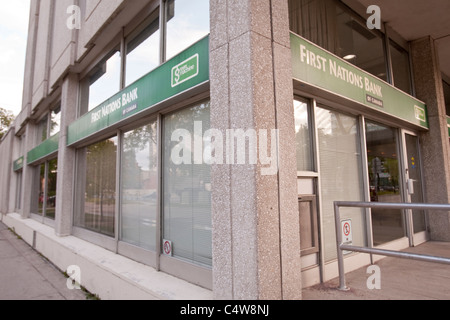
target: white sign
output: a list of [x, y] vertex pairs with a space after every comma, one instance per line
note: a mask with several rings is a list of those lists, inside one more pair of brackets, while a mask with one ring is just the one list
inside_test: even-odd
[[163, 254], [166, 256], [173, 256], [172, 246], [172, 242], [168, 240], [163, 240]]
[[[350, 219], [346, 220], [341, 221], [342, 242], [342, 244], [348, 245], [352, 245], [353, 244], [352, 227], [352, 220]], [[352, 252], [346, 251], [344, 251], [344, 254], [348, 254]]]

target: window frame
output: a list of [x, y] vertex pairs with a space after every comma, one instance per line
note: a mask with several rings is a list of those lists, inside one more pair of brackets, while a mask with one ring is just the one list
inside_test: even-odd
[[[176, 257], [168, 257], [163, 255], [162, 250], [163, 199], [163, 165], [162, 160], [164, 149], [162, 137], [163, 133], [163, 119], [166, 115], [210, 101], [209, 92], [202, 92], [181, 102], [175, 103], [168, 107], [144, 117], [136, 121], [127, 123], [117, 129], [112, 129], [109, 133], [92, 138], [76, 147], [76, 157], [75, 176], [79, 177], [86, 174], [82, 168], [83, 164], [79, 164], [83, 155], [82, 150], [89, 146], [117, 136], [116, 183], [115, 220], [115, 228], [113, 237], [90, 230], [76, 224], [76, 218], [83, 208], [79, 196], [85, 184], [85, 177], [74, 182], [75, 187], [73, 215], [72, 234], [75, 236], [111, 251], [149, 266], [159, 271], [175, 276], [210, 290], [212, 289], [212, 267], [202, 264]], [[121, 201], [122, 197], [122, 174], [121, 169], [123, 158], [123, 137], [126, 133], [156, 120], [158, 146], [157, 144], [158, 161], [157, 166], [158, 170], [157, 201], [156, 252], [125, 242], [120, 239], [122, 223]]]

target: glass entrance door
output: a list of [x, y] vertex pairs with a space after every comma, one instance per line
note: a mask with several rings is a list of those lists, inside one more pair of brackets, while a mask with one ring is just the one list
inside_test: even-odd
[[[424, 203], [422, 187], [422, 180], [421, 163], [419, 150], [419, 139], [414, 133], [404, 130], [402, 132], [404, 160], [404, 169], [405, 201], [411, 203]], [[416, 245], [421, 242], [426, 241], [426, 227], [425, 212], [422, 210], [408, 210], [407, 214], [408, 224], [408, 233], [413, 236], [410, 241], [411, 246]]]
[[[398, 147], [398, 130], [378, 123], [367, 121], [366, 126], [367, 155], [370, 192], [370, 198], [371, 202], [393, 203], [399, 203], [403, 202], [402, 195], [402, 189], [400, 176], [400, 165]], [[406, 225], [405, 216], [401, 210], [391, 209], [371, 209], [372, 219], [373, 243], [376, 246], [401, 238], [406, 235]]]

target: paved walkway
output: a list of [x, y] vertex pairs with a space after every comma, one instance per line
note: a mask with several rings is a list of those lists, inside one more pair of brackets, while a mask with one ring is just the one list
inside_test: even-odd
[[[396, 258], [385, 258], [377, 263], [381, 272], [381, 290], [368, 290], [367, 285], [368, 276], [366, 267], [346, 274], [347, 284], [351, 289], [347, 292], [337, 291], [338, 279], [303, 290], [303, 300], [450, 300], [450, 265], [415, 261]], [[84, 291], [67, 289], [67, 279], [61, 272], [0, 222], [0, 300], [87, 300], [87, 295]], [[411, 248], [406, 251], [450, 258], [450, 243], [434, 242], [429, 242], [415, 248]]]
[[0, 221], [0, 300], [87, 300], [85, 292], [78, 290], [69, 290], [66, 285], [67, 281], [66, 277], [56, 268], [27, 244], [19, 238], [4, 225]]
[[[327, 283], [308, 288], [303, 291], [303, 298], [306, 300], [450, 300], [450, 265], [395, 258], [388, 257], [376, 263], [380, 268], [381, 289], [368, 290], [367, 285], [368, 278], [373, 274], [367, 274], [367, 268], [363, 268], [350, 273], [346, 274], [347, 285], [351, 290], [347, 292], [342, 292], [336, 289], [339, 283], [338, 278]], [[404, 251], [435, 256], [440, 256], [450, 258], [450, 243], [434, 242], [428, 242], [419, 246]]]

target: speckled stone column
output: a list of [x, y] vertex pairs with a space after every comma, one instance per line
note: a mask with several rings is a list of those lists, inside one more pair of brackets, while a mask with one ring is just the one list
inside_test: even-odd
[[[36, 177], [35, 179], [36, 172], [36, 168], [32, 166], [27, 165], [27, 152], [25, 152], [24, 158], [24, 162], [22, 183], [22, 187], [21, 202], [22, 206], [20, 214], [22, 219], [27, 219], [31, 217], [31, 213], [37, 213], [32, 211], [37, 208], [37, 199], [38, 195], [36, 189]], [[37, 125], [33, 122], [28, 122], [26, 126], [26, 130], [24, 142], [24, 150], [32, 150], [36, 146], [37, 136]]]
[[74, 74], [70, 74], [63, 80], [61, 103], [61, 127], [59, 143], [58, 160], [57, 190], [58, 200], [56, 204], [55, 229], [55, 233], [59, 236], [67, 236], [71, 234], [72, 226], [73, 204], [73, 186], [74, 176], [75, 150], [72, 148], [67, 148], [67, 126], [71, 123], [76, 120], [78, 92], [78, 76]]
[[261, 175], [261, 166], [248, 164], [242, 165], [232, 164], [212, 165], [213, 227], [213, 290], [216, 299], [301, 299], [301, 275], [300, 242], [296, 179], [296, 161], [292, 79], [287, 0], [278, 0], [211, 0], [211, 54], [210, 63], [211, 85], [211, 127], [222, 131], [225, 138], [227, 129], [254, 129], [279, 130], [279, 171], [272, 175]]
[[[442, 82], [438, 58], [435, 48], [436, 44], [430, 36], [411, 42], [411, 53], [413, 64], [415, 85], [417, 98], [424, 101], [427, 105], [430, 128], [429, 132], [423, 133], [420, 136], [422, 151], [422, 159], [424, 174], [425, 194], [425, 198], [428, 203], [450, 203], [450, 166], [448, 134], [445, 105]], [[437, 240], [450, 241], [450, 213], [446, 212], [433, 212], [428, 215], [429, 230], [432, 240]]]

